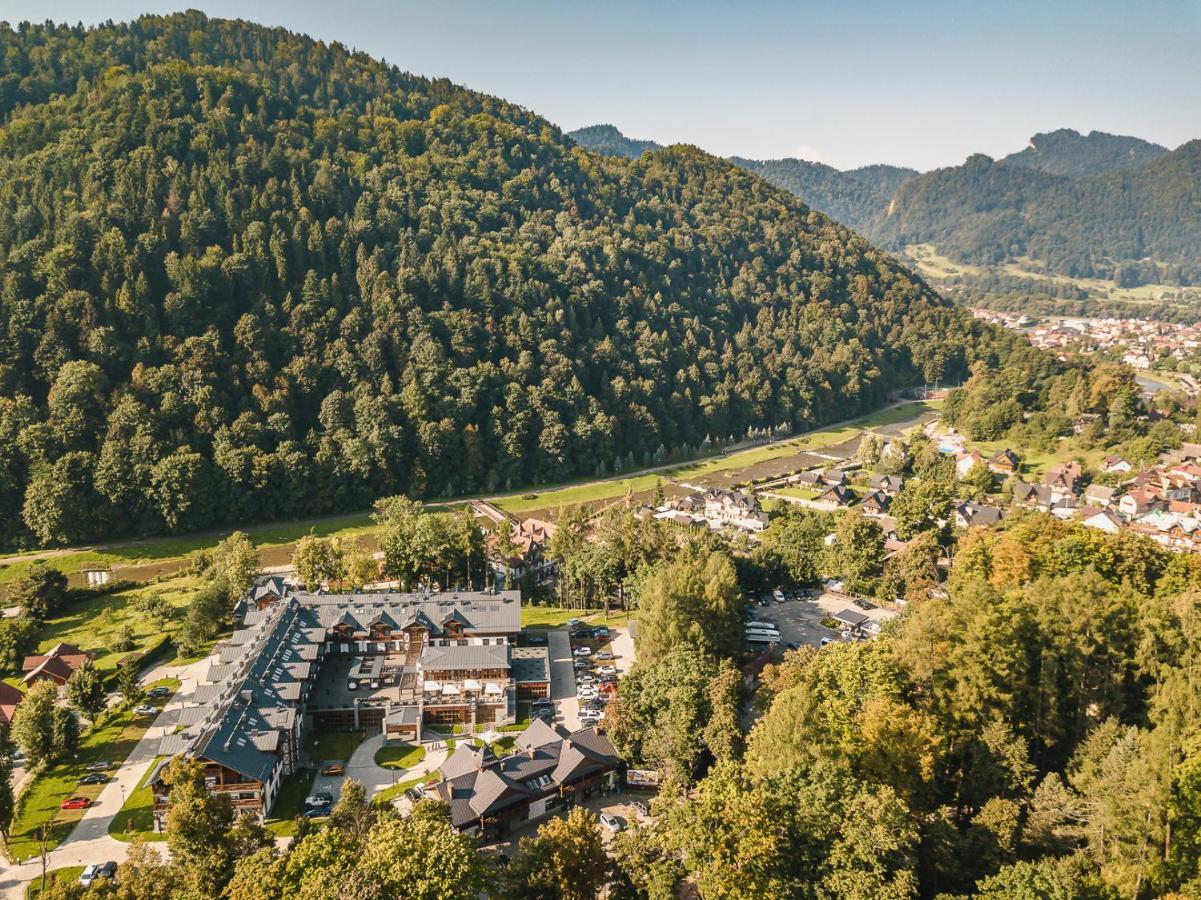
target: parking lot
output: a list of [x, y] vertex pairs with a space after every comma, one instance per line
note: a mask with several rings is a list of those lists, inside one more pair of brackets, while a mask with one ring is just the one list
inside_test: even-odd
[[851, 610], [875, 621], [883, 622], [896, 616], [897, 612], [871, 603], [876, 608], [862, 609], [855, 605], [853, 597], [827, 590], [819, 596], [810, 596], [781, 603], [773, 602], [767, 607], [756, 604], [753, 609], [757, 621], [767, 621], [775, 624], [784, 644], [794, 644], [798, 646], [820, 646], [823, 638], [829, 641], [838, 641], [846, 639], [841, 632], [821, 624], [821, 619], [845, 610]]

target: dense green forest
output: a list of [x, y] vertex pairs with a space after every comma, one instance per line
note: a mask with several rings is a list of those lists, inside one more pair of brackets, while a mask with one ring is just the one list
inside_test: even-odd
[[[794, 159], [758, 161], [734, 157], [730, 160], [796, 195], [808, 205], [857, 230], [880, 245], [898, 250], [915, 243], [932, 243], [939, 253], [959, 262], [988, 266], [1018, 260], [1052, 274], [1109, 279], [1124, 287], [1156, 282], [1190, 285], [1201, 283], [1201, 143], [1194, 141], [1173, 151], [1137, 138], [1065, 129], [1033, 136], [1028, 147], [996, 161], [976, 154], [961, 165], [923, 174], [883, 164], [843, 172], [826, 165]], [[582, 145], [601, 153], [629, 155], [635, 145], [610, 126], [599, 126], [570, 133]]]
[[957, 379], [974, 356], [1010, 351], [1016, 341], [971, 323], [886, 254], [753, 175], [692, 148], [676, 147], [630, 161], [588, 154], [535, 114], [480, 93], [412, 76], [360, 54], [280, 30], [187, 14], [92, 29], [28, 25], [0, 31], [0, 510], [5, 540], [47, 544], [365, 507], [383, 494], [446, 496], [626, 469], [752, 429], [785, 432], [873, 409], [898, 387], [927, 378]]
[[635, 160], [648, 150], [660, 150], [664, 147], [653, 140], [642, 140], [627, 137], [611, 124], [600, 124], [582, 128], [568, 133], [569, 137], [581, 146], [606, 156], [618, 156]]
[[1086, 177], [1135, 168], [1169, 152], [1167, 148], [1135, 137], [1113, 135], [1093, 130], [1087, 136], [1067, 128], [1034, 135], [1026, 148], [999, 159], [1002, 164], [1018, 166], [1050, 174], [1078, 177]]
[[[881, 211], [902, 183], [918, 174], [915, 170], [887, 165], [874, 165], [844, 172], [824, 164], [797, 159], [752, 160], [735, 156], [730, 159], [735, 165], [759, 175], [771, 183], [792, 193], [809, 206], [852, 228], [860, 229]], [[652, 141], [628, 138], [612, 125], [595, 125], [569, 132], [568, 136], [585, 148], [604, 155], [636, 159], [648, 150], [662, 149], [662, 145]]]
[[1201, 141], [1192, 141], [1137, 168], [1089, 178], [1070, 178], [994, 161], [978, 154], [961, 166], [929, 172], [902, 185], [887, 207], [865, 230], [869, 236], [890, 246], [932, 242], [946, 256], [968, 263], [993, 264], [1024, 256], [1051, 272], [1073, 276], [1109, 278], [1125, 287], [1151, 281], [1192, 284], [1201, 279]]

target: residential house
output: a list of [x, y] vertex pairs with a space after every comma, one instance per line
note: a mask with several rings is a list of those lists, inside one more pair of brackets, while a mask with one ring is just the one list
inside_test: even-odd
[[16, 708], [23, 699], [24, 695], [18, 688], [0, 681], [0, 726], [7, 726], [11, 721]]
[[22, 680], [28, 687], [42, 680], [48, 680], [58, 685], [64, 685], [74, 671], [86, 661], [93, 659], [93, 654], [86, 652], [71, 644], [59, 643], [43, 654], [24, 657], [22, 670], [25, 674]]
[[980, 465], [988, 465], [982, 454], [975, 450], [958, 455], [956, 458], [955, 467], [957, 478], [964, 479], [969, 476], [973, 469]]
[[1005, 476], [1017, 474], [1020, 464], [1020, 460], [1012, 450], [1004, 448], [992, 456], [987, 463], [988, 467], [992, 472]]
[[997, 524], [1002, 520], [1004, 513], [1002, 509], [969, 501], [962, 501], [954, 505], [953, 512], [953, 521], [956, 527], [960, 528], [979, 527], [990, 527]]
[[1110, 534], [1115, 534], [1122, 529], [1124, 522], [1112, 509], [1094, 509], [1081, 510], [1081, 521], [1084, 526], [1100, 530]]
[[882, 491], [878, 490], [871, 491], [863, 500], [861, 507], [864, 514], [870, 516], [876, 517], [885, 515], [888, 511], [891, 501], [891, 497]]
[[1103, 461], [1103, 470], [1107, 473], [1116, 473], [1123, 474], [1131, 472], [1133, 468], [1132, 464], [1120, 456], [1111, 455], [1105, 457]]
[[757, 532], [766, 529], [768, 522], [768, 515], [761, 510], [758, 500], [752, 495], [747, 493], [716, 488], [712, 488], [703, 493], [703, 516], [715, 530], [727, 526], [747, 531]]
[[873, 491], [877, 491], [887, 495], [894, 496], [901, 491], [904, 485], [904, 481], [902, 477], [897, 475], [887, 475], [879, 474], [872, 476], [869, 480], [869, 488]]
[[1091, 506], [1107, 509], [1113, 505], [1117, 492], [1115, 488], [1105, 485], [1095, 483], [1089, 485], [1085, 490], [1082, 498], [1085, 503]]
[[1118, 511], [1129, 520], [1140, 517], [1152, 511], [1166, 507], [1166, 503], [1157, 491], [1148, 487], [1133, 489], [1118, 499]]
[[487, 747], [477, 748], [463, 741], [438, 769], [441, 779], [432, 789], [448, 808], [453, 827], [492, 840], [571, 805], [580, 804], [593, 795], [616, 789], [622, 762], [611, 742], [594, 727], [572, 732], [536, 718], [517, 736], [513, 753], [498, 758]]
[[1046, 473], [1043, 483], [1054, 491], [1067, 495], [1074, 495], [1078, 493], [1082, 474], [1081, 465], [1075, 460], [1057, 463]]
[[855, 500], [855, 496], [851, 490], [844, 485], [837, 484], [829, 487], [821, 494], [817, 497], [817, 501], [832, 504], [841, 507], [849, 507]]
[[[494, 573], [506, 587], [513, 586], [527, 577], [531, 577], [538, 584], [544, 583], [552, 577], [556, 569], [556, 565], [549, 555], [549, 544], [558, 527], [553, 523], [533, 518], [527, 518], [518, 523], [511, 523], [507, 519], [486, 536], [486, 543]], [[503, 559], [500, 550], [500, 531], [504, 528], [510, 528], [510, 543], [513, 552]]]
[[1054, 501], [1052, 489], [1045, 485], [1034, 485], [1019, 480], [1013, 483], [1013, 502], [1018, 505], [1039, 510], [1045, 512], [1049, 512]]

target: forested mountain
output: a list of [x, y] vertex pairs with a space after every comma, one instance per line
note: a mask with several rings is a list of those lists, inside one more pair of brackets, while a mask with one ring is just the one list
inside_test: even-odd
[[650, 140], [640, 140], [627, 137], [611, 124], [601, 124], [586, 127], [569, 132], [566, 135], [583, 147], [606, 156], [619, 156], [635, 160], [646, 151], [663, 149], [662, 145]]
[[1031, 169], [1049, 174], [1082, 177], [1097, 175], [1134, 168], [1151, 161], [1168, 152], [1167, 148], [1135, 137], [1114, 135], [1093, 130], [1086, 136], [1072, 129], [1060, 129], [1053, 132], [1035, 134], [1025, 149], [1002, 158], [999, 162]]
[[791, 192], [812, 207], [853, 228], [861, 229], [884, 208], [899, 185], [909, 178], [917, 175], [917, 171], [883, 165], [877, 165], [844, 172], [824, 164], [792, 158], [762, 161], [732, 157], [731, 161], [743, 168], [760, 175], [772, 183]]
[[1135, 169], [1089, 178], [1070, 178], [994, 161], [983, 155], [972, 156], [962, 166], [929, 172], [902, 185], [886, 209], [866, 230], [866, 234], [895, 248], [914, 243], [934, 243], [942, 253], [964, 262], [988, 265], [1024, 256], [1051, 272], [1076, 276], [1111, 278], [1123, 285], [1152, 280], [1196, 284], [1201, 278], [1201, 141], [1192, 141]]
[[677, 147], [627, 160], [588, 154], [535, 114], [486, 95], [403, 73], [361, 54], [282, 31], [190, 13], [97, 28], [30, 26], [0, 31], [0, 516], [6, 540], [53, 543], [364, 507], [380, 494], [454, 495], [627, 468], [697, 447], [708, 435], [741, 435], [749, 429], [795, 429], [869, 410], [899, 386], [928, 377], [958, 378], [973, 355], [1008, 351], [1014, 340], [971, 323], [885, 254], [765, 181], [693, 148]]

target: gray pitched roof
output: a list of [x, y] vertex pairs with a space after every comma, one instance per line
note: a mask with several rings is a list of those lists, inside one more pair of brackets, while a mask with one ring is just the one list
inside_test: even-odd
[[445, 647], [425, 647], [419, 659], [419, 667], [425, 671], [436, 671], [493, 668], [505, 668], [509, 667], [510, 651], [509, 645], [453, 645]]

